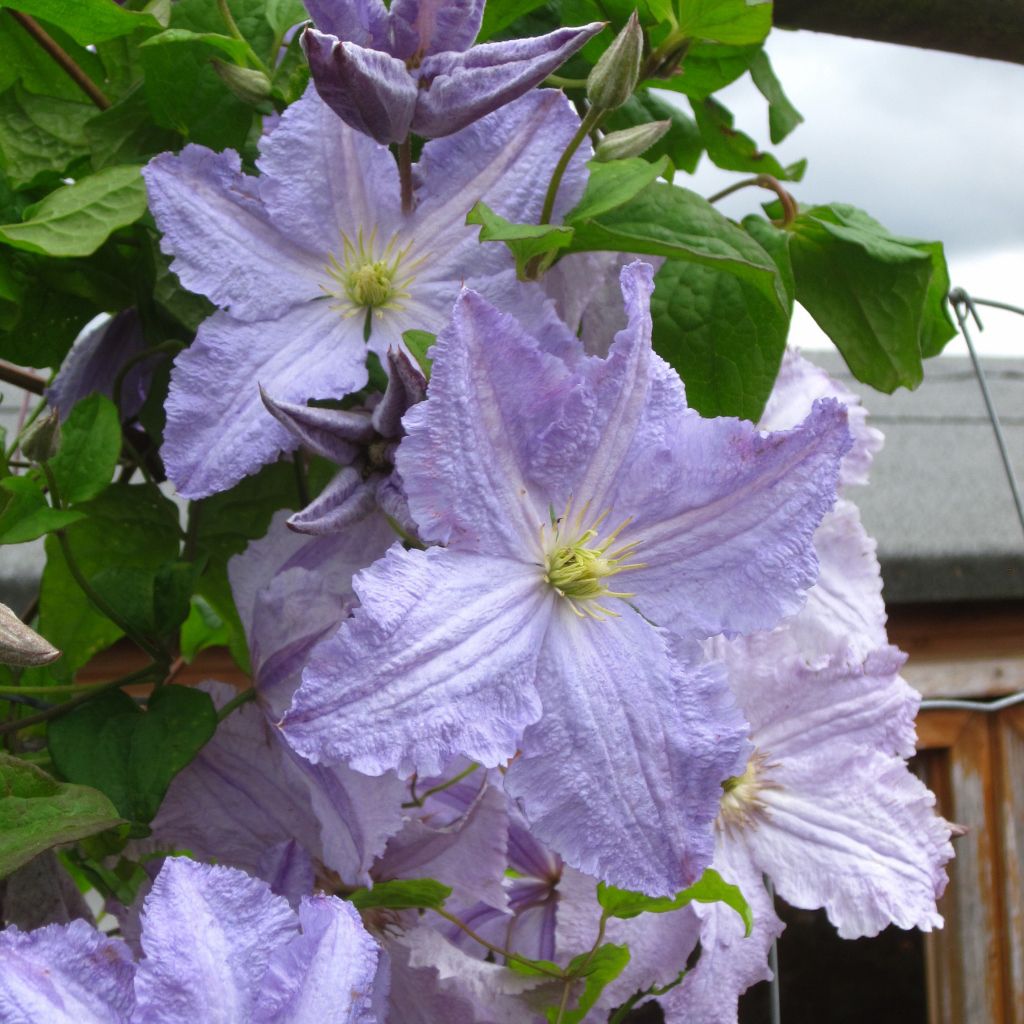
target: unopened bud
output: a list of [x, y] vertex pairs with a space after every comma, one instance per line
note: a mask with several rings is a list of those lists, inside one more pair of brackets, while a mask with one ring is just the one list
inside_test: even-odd
[[42, 463], [54, 457], [60, 447], [61, 437], [59, 412], [55, 409], [50, 409], [36, 420], [25, 433], [20, 444], [21, 451], [31, 462]]
[[243, 102], [252, 106], [258, 106], [264, 103], [270, 98], [272, 91], [271, 81], [265, 73], [259, 70], [244, 68], [215, 59], [211, 62], [215, 70], [230, 91]]
[[668, 119], [660, 121], [654, 121], [610, 133], [602, 138], [595, 148], [595, 159], [602, 162], [631, 157], [640, 155], [664, 136], [673, 123]]
[[36, 667], [50, 663], [60, 657], [60, 652], [44, 638], [22, 622], [9, 607], [0, 603], [0, 663], [18, 667]]
[[644, 38], [635, 10], [627, 24], [600, 58], [587, 78], [587, 96], [592, 106], [600, 110], [611, 110], [623, 105], [632, 95], [638, 81]]

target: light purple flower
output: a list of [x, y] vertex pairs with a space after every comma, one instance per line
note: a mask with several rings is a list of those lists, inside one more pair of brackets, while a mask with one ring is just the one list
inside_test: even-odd
[[307, 29], [301, 37], [316, 87], [325, 102], [350, 126], [384, 144], [403, 142], [411, 132], [430, 139], [452, 134], [531, 90], [603, 28], [603, 22], [576, 28], [562, 28], [541, 37], [473, 45], [483, 17], [484, 0], [395, 0], [388, 9], [382, 0], [314, 0], [307, 6], [319, 30]]
[[183, 858], [168, 858], [144, 903], [141, 941], [144, 957], [136, 966], [127, 946], [78, 921], [66, 926], [52, 925], [26, 934], [12, 927], [0, 933], [0, 1016], [4, 1021], [55, 1024], [174, 1024], [215, 1021], [227, 1024], [373, 1024], [381, 1019], [372, 1009], [372, 992], [378, 969], [378, 949], [351, 905], [331, 896], [303, 898], [297, 913], [263, 883], [233, 868], [208, 866]]
[[[208, 297], [222, 309], [202, 323], [194, 343], [176, 358], [168, 401], [163, 457], [170, 478], [185, 497], [200, 497], [228, 487], [299, 443], [260, 403], [259, 383], [279, 402], [304, 404], [309, 398], [338, 398], [362, 388], [367, 380], [364, 328], [371, 327], [370, 348], [383, 358], [389, 348], [401, 349], [403, 331], [415, 328], [436, 332], [445, 322], [460, 285], [467, 281], [503, 307], [531, 312], [540, 323], [554, 317], [540, 290], [516, 282], [510, 254], [501, 246], [480, 246], [475, 228], [465, 226], [466, 211], [480, 199], [514, 222], [536, 220], [555, 162], [580, 123], [563, 95], [553, 89], [528, 95], [453, 136], [427, 144], [414, 171], [418, 204], [411, 216], [401, 213], [397, 167], [389, 151], [340, 122], [311, 88], [260, 141], [259, 177], [242, 174], [239, 155], [192, 146], [153, 159], [144, 170], [151, 208], [182, 285]], [[560, 192], [559, 209], [568, 209], [583, 191], [586, 153], [575, 158]]]
[[650, 350], [651, 267], [637, 262], [621, 275], [628, 319], [606, 358], [588, 357], [578, 346], [563, 358], [548, 352], [516, 323], [470, 291], [464, 292], [436, 345], [428, 400], [408, 412], [397, 462], [421, 537], [446, 546], [407, 551], [397, 545], [353, 582], [362, 605], [334, 636], [315, 650], [283, 726], [291, 743], [307, 757], [376, 774], [392, 767], [434, 775], [456, 753], [493, 767], [521, 751], [504, 778], [538, 837], [571, 864], [622, 887], [666, 895], [692, 882], [710, 859], [720, 786], [744, 755], [744, 730], [718, 668], [700, 663], [696, 638], [766, 628], [798, 609], [818, 570], [810, 538], [833, 501], [839, 461], [849, 444], [844, 410], [832, 401], [819, 402], [800, 429], [766, 436], [739, 420], [705, 420], [686, 407], [680, 379]]

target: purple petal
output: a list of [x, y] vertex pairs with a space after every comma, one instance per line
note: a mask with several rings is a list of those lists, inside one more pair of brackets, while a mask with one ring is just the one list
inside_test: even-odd
[[424, 774], [435, 774], [457, 752], [491, 767], [513, 755], [523, 728], [541, 712], [534, 684], [537, 657], [550, 612], [551, 597], [542, 588], [537, 568], [501, 558], [447, 551], [441, 548], [407, 551], [395, 544], [385, 557], [359, 575], [354, 585], [362, 605], [334, 636], [315, 650], [283, 725], [287, 740], [304, 756], [315, 761], [348, 761], [355, 769], [375, 775], [395, 766], [404, 776], [417, 769]]
[[403, 62], [379, 50], [364, 48], [310, 28], [304, 31], [301, 39], [317, 91], [325, 103], [345, 124], [384, 145], [404, 141], [408, 135], [418, 97], [416, 83]]
[[402, 477], [411, 510], [424, 538], [457, 545], [462, 549], [493, 552], [518, 559], [535, 549], [540, 526], [549, 516], [542, 496], [535, 500], [524, 480], [530, 461], [530, 423], [522, 424], [539, 404], [542, 417], [548, 410], [540, 398], [530, 398], [542, 380], [545, 396], [554, 389], [572, 387], [572, 380], [562, 362], [540, 351], [514, 320], [501, 314], [473, 292], [463, 292], [453, 311], [451, 324], [437, 337], [428, 401], [412, 408], [403, 420], [407, 434], [397, 451], [396, 464]]
[[137, 967], [136, 990], [139, 1016], [149, 1024], [180, 1024], [184, 1021], [238, 1021], [251, 1019], [256, 991], [275, 947], [291, 938], [297, 931], [295, 916], [284, 898], [272, 895], [266, 884], [232, 868], [205, 865], [182, 858], [167, 859], [144, 904], [142, 941], [145, 957]]
[[354, 460], [361, 444], [371, 439], [375, 433], [369, 415], [360, 412], [323, 408], [277, 401], [261, 389], [261, 398], [268, 411], [297, 438], [302, 446], [308, 450], [340, 465], [346, 465]]
[[343, 319], [327, 300], [297, 305], [278, 319], [246, 323], [217, 312], [202, 324], [194, 343], [176, 358], [167, 405], [167, 423], [162, 454], [169, 476], [183, 497], [198, 498], [226, 489], [297, 444], [291, 434], [271, 417], [260, 400], [259, 384], [264, 384], [280, 401], [303, 402], [309, 398], [341, 397], [363, 387], [367, 378], [361, 326], [355, 319]]
[[481, 44], [463, 53], [441, 52], [425, 57], [419, 68], [420, 89], [412, 122], [412, 131], [427, 138], [434, 138], [454, 133], [480, 118], [530, 91], [604, 27], [604, 23], [594, 23], [578, 28], [563, 28], [539, 37]]
[[122, 941], [106, 937], [85, 922], [76, 920], [66, 925], [49, 925], [27, 933], [11, 926], [0, 933], [0, 1020], [15, 1024], [129, 1024], [135, 1003], [132, 987], [134, 968], [130, 951]]
[[388, 13], [382, 0], [308, 0], [305, 5], [316, 26], [322, 31], [365, 47], [386, 49]]
[[388, 385], [381, 400], [372, 412], [372, 424], [375, 431], [384, 438], [399, 438], [402, 433], [401, 419], [409, 408], [425, 399], [427, 384], [422, 372], [412, 362], [405, 352], [389, 349], [387, 353]]
[[312, 893], [315, 883], [314, 867], [309, 852], [293, 837], [266, 849], [259, 862], [256, 873], [261, 878], [265, 880], [274, 894], [284, 896], [293, 908], [298, 906], [301, 899]]
[[881, 432], [867, 424], [867, 412], [858, 396], [792, 349], [787, 349], [780, 371], [760, 421], [761, 428], [772, 430], [787, 429], [795, 426], [805, 418], [816, 399], [833, 396], [847, 407], [853, 445], [843, 461], [840, 478], [843, 486], [867, 483], [870, 467], [875, 455], [882, 447], [884, 438]]
[[739, 886], [753, 914], [754, 926], [750, 936], [745, 936], [743, 922], [735, 911], [722, 903], [692, 904], [692, 912], [700, 922], [701, 956], [696, 966], [678, 986], [659, 998], [667, 1020], [680, 1020], [695, 1024], [736, 1024], [739, 996], [754, 983], [772, 978], [768, 963], [768, 953], [774, 939], [781, 934], [784, 926], [775, 913], [760, 873], [742, 850], [730, 850], [720, 847], [715, 856], [714, 866], [726, 881]]
[[[423, 268], [423, 280], [450, 280], [453, 268], [459, 266], [459, 276], [467, 278], [481, 273], [479, 260], [490, 259], [489, 250], [500, 252], [505, 246], [478, 243], [478, 228], [464, 225], [467, 211], [480, 199], [502, 216], [516, 223], [536, 222], [540, 215], [547, 186], [559, 157], [579, 127], [580, 119], [560, 90], [542, 90], [529, 94], [452, 136], [426, 143], [415, 171], [419, 203], [410, 223], [410, 233], [429, 239], [445, 234], [445, 246], [438, 246], [437, 261]], [[572, 207], [580, 197], [586, 184], [588, 147], [585, 143], [570, 162], [560, 187], [556, 215]], [[499, 266], [511, 266], [506, 253]]]
[[174, 257], [171, 268], [187, 289], [205, 295], [239, 320], [261, 320], [278, 317], [297, 306], [321, 295], [316, 275], [325, 261], [320, 254], [295, 243], [281, 229], [259, 197], [257, 179], [242, 174], [239, 155], [231, 150], [219, 154], [200, 146], [188, 145], [178, 154], [160, 154], [143, 169], [151, 211], [162, 233], [161, 248]]
[[453, 891], [448, 904], [469, 907], [480, 901], [502, 909], [507, 901], [502, 883], [508, 862], [507, 853], [508, 816], [505, 796], [500, 790], [486, 784], [477, 794], [464, 816], [447, 825], [435, 825], [429, 821], [410, 820], [402, 830], [390, 840], [384, 854], [375, 867], [375, 877], [379, 879], [430, 877], [452, 887]]
[[361, 473], [352, 467], [347, 467], [340, 472], [311, 503], [288, 519], [288, 524], [291, 529], [306, 535], [329, 535], [351, 528], [373, 513], [377, 509], [376, 486], [379, 476], [373, 476], [364, 480]]
[[379, 1019], [372, 1011], [372, 991], [378, 964], [378, 946], [366, 931], [352, 905], [335, 897], [318, 895], [304, 898], [298, 912], [302, 932], [272, 952], [252, 1018], [252, 1024], [374, 1024]]
[[[57, 376], [45, 393], [48, 404], [58, 410], [63, 421], [75, 403], [93, 393], [100, 393], [112, 399], [117, 376], [129, 361], [144, 351], [146, 347], [137, 310], [133, 307], [116, 314], [78, 339], [62, 365]], [[156, 358], [136, 363], [125, 373], [121, 389], [121, 416], [126, 419], [134, 418], [144, 402]]]
[[484, 0], [394, 0], [390, 9], [390, 26], [393, 42], [389, 52], [403, 60], [444, 51], [464, 51], [472, 46], [480, 29], [484, 7]]
[[759, 792], [766, 813], [736, 838], [747, 845], [752, 861], [772, 878], [780, 895], [793, 906], [808, 909], [823, 907], [842, 938], [873, 936], [889, 924], [928, 931], [943, 924], [935, 904], [947, 884], [944, 866], [953, 856], [948, 825], [934, 813], [935, 798], [900, 759], [834, 740], [765, 768], [773, 783]]
[[671, 896], [695, 880], [712, 859], [713, 823], [718, 812], [722, 782], [741, 768], [747, 752], [745, 723], [736, 709], [719, 666], [695, 666], [679, 644], [624, 604], [619, 617], [602, 621], [578, 618], [563, 604], [547, 636], [539, 667], [545, 715], [525, 733], [521, 757], [509, 767], [504, 781], [510, 795], [521, 802], [533, 832], [572, 865], [618, 887]]
[[340, 120], [310, 86], [301, 99], [287, 108], [274, 131], [260, 140], [260, 196], [274, 221], [293, 237], [300, 238], [318, 257], [318, 270], [323, 269], [331, 252], [341, 257], [344, 235], [355, 244], [361, 230], [367, 239], [374, 231], [379, 244], [385, 245], [402, 223], [397, 165], [389, 152]]

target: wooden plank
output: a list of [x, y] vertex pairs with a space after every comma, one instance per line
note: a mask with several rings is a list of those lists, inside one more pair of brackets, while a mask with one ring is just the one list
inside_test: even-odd
[[945, 930], [926, 936], [931, 1024], [1011, 1024], [1006, 1012], [1009, 998], [1006, 974], [1002, 902], [1004, 894], [997, 829], [992, 827], [999, 815], [993, 772], [993, 744], [994, 720], [983, 713], [961, 712], [922, 713], [920, 725], [932, 752], [925, 760], [927, 782], [938, 797], [940, 814], [968, 828], [967, 834], [955, 840], [956, 859], [950, 867], [950, 884], [939, 906], [946, 920]]
[[1007, 976], [1007, 1021], [1013, 1024], [1024, 1024], [1024, 788], [1024, 707], [1012, 707], [995, 715], [997, 758], [996, 785], [999, 814], [998, 818], [1003, 892], [1002, 907], [1004, 916], [1003, 931]]

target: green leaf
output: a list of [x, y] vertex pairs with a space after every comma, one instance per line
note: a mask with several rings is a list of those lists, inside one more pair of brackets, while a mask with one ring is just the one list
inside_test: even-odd
[[466, 216], [466, 223], [482, 226], [479, 235], [480, 242], [501, 241], [505, 243], [515, 259], [517, 274], [521, 281], [527, 279], [527, 265], [530, 265], [534, 277], [548, 268], [560, 250], [571, 244], [574, 231], [571, 227], [552, 225], [514, 224], [497, 214], [482, 202], [477, 202]]
[[648, 90], [641, 90], [612, 114], [605, 124], [608, 131], [620, 130], [655, 121], [671, 120], [669, 132], [643, 154], [645, 159], [653, 160], [666, 155], [674, 167], [692, 173], [696, 168], [704, 148], [696, 123], [675, 105], [666, 102]]
[[748, 70], [751, 63], [762, 49], [758, 46], [735, 46], [713, 43], [700, 43], [690, 47], [679, 73], [667, 80], [658, 80], [655, 84], [660, 88], [682, 93], [696, 100], [702, 100], [736, 80]]
[[0, 240], [27, 251], [62, 257], [92, 255], [112, 232], [139, 219], [146, 210], [146, 190], [137, 166], [120, 166], [106, 168], [73, 184], [58, 188], [39, 203], [26, 209], [27, 220], [19, 224], [0, 225]]
[[57, 480], [62, 500], [66, 503], [76, 503], [95, 497], [109, 484], [117, 465], [122, 445], [121, 427], [118, 412], [112, 401], [102, 394], [94, 393], [76, 403], [61, 428], [61, 441], [58, 453], [49, 463]]
[[667, 261], [655, 276], [656, 289], [651, 302], [654, 350], [678, 371], [685, 384], [688, 404], [705, 416], [734, 416], [758, 422], [773, 386], [784, 354], [791, 314], [750, 283], [728, 273], [691, 263]]
[[442, 909], [447, 898], [451, 895], [452, 889], [433, 879], [422, 878], [420, 879], [402, 879], [375, 883], [372, 889], [358, 889], [348, 897], [357, 909], [382, 908], [398, 910], [407, 909]]
[[769, 122], [770, 138], [773, 144], [777, 144], [785, 138], [803, 121], [803, 117], [787, 97], [772, 67], [766, 51], [760, 50], [751, 63], [750, 70], [752, 80], [769, 104]]
[[84, 786], [61, 784], [33, 765], [0, 752], [0, 878], [4, 877], [47, 849], [81, 839], [117, 825], [122, 821], [115, 808], [103, 793]]
[[179, 139], [175, 133], [154, 124], [145, 97], [143, 87], [139, 84], [109, 109], [94, 115], [85, 125], [84, 133], [91, 149], [92, 166], [96, 171], [112, 165], [144, 161], [155, 154], [178, 147]]
[[481, 42], [489, 40], [524, 15], [544, 5], [547, 0], [489, 0], [484, 9], [482, 25], [476, 41]]
[[[30, 93], [81, 102], [86, 98], [83, 91], [16, 20], [10, 11], [0, 9], [0, 91], [19, 81]], [[102, 64], [96, 55], [77, 43], [55, 25], [49, 25], [48, 32], [61, 48], [96, 82], [102, 82], [104, 76]]]
[[922, 355], [939, 350], [954, 331], [938, 294], [945, 285], [945, 263], [936, 244], [896, 237], [861, 211], [839, 203], [803, 210], [792, 226], [791, 254], [796, 281], [796, 297], [840, 350], [852, 372], [861, 381], [889, 394], [899, 386], [916, 387], [923, 378]]
[[[68, 527], [67, 538], [75, 559], [87, 580], [112, 567], [155, 569], [177, 557], [179, 548], [178, 508], [167, 498], [159, 498], [149, 486], [114, 483], [95, 498], [75, 508], [87, 518]], [[68, 682], [76, 670], [121, 635], [121, 631], [92, 606], [70, 572], [55, 538], [49, 537], [46, 543], [47, 560], [41, 582], [39, 631], [64, 652], [64, 658], [45, 669], [24, 674], [40, 685], [51, 679]]]
[[749, 0], [678, 0], [679, 32], [688, 37], [734, 45], [760, 44], [771, 30], [772, 4], [763, 0], [756, 2]]
[[950, 290], [950, 279], [942, 242], [912, 242], [911, 244], [920, 251], [928, 253], [932, 263], [932, 273], [926, 296], [921, 335], [921, 351], [923, 357], [927, 358], [939, 355], [949, 340], [956, 336], [957, 329], [950, 315], [947, 303], [947, 296]]
[[283, 36], [288, 29], [307, 19], [308, 15], [301, 0], [267, 0], [265, 12], [266, 19], [276, 35]]
[[195, 45], [222, 52], [231, 58], [237, 65], [247, 66], [252, 51], [250, 46], [246, 41], [216, 32], [195, 32], [182, 28], [171, 28], [149, 38], [142, 44], [141, 49], [148, 49], [153, 47], [186, 44]]
[[691, 100], [691, 105], [709, 158], [719, 167], [728, 170], [770, 174], [780, 180], [790, 180], [793, 172], [781, 165], [775, 157], [768, 153], [761, 152], [751, 138], [733, 127], [734, 117], [719, 101], [709, 98], [702, 101]]
[[132, 629], [148, 638], [158, 641], [178, 630], [187, 619], [190, 611], [190, 599], [198, 574], [198, 566], [183, 562], [169, 562], [155, 569], [108, 567], [93, 576], [89, 583]]
[[722, 902], [737, 912], [743, 920], [748, 937], [753, 926], [753, 917], [750, 908], [738, 887], [726, 882], [715, 869], [707, 868], [697, 882], [674, 897], [651, 897], [639, 892], [617, 889], [602, 882], [597, 885], [598, 901], [608, 916], [625, 919], [633, 918], [642, 913], [662, 913], [674, 911], [694, 902], [708, 903]]
[[95, 43], [129, 34], [140, 28], [160, 28], [160, 23], [151, 14], [133, 11], [106, 0], [4, 0], [4, 6], [44, 20], [60, 27], [81, 45]]
[[563, 1011], [560, 1007], [551, 1007], [544, 1010], [549, 1024], [579, 1024], [594, 1006], [606, 986], [617, 978], [629, 963], [630, 954], [627, 946], [608, 943], [591, 952], [575, 957], [568, 966], [568, 974], [584, 979], [584, 987], [575, 1008]]
[[197, 594], [191, 597], [189, 611], [180, 633], [180, 648], [181, 656], [187, 663], [191, 663], [199, 652], [208, 648], [218, 646], [230, 646], [235, 635], [230, 622], [225, 621], [208, 599], [201, 595]]
[[217, 712], [208, 694], [185, 686], [167, 685], [153, 691], [144, 713], [126, 693], [116, 691], [100, 694], [50, 723], [48, 730], [49, 747], [55, 767], [67, 780], [91, 786], [104, 792], [124, 818], [142, 826], [153, 818], [173, 777], [191, 762], [203, 745], [212, 737], [217, 725]]
[[603, 162], [590, 161], [588, 165], [589, 173], [585, 191], [577, 205], [565, 215], [565, 223], [570, 225], [593, 218], [621, 206], [633, 198], [665, 172], [669, 160], [666, 156], [652, 163], [640, 157], [626, 159]]
[[726, 271], [750, 283], [785, 308], [785, 293], [780, 281], [777, 267], [767, 252], [745, 232], [718, 212], [699, 195], [657, 181], [626, 204], [584, 223], [577, 223], [571, 251], [615, 251], [664, 256], [670, 259], [683, 260]]
[[18, 189], [41, 186], [55, 187], [74, 162], [82, 160], [88, 153], [88, 144], [84, 131], [85, 124], [97, 114], [93, 104], [48, 96], [35, 95], [16, 83], [0, 96], [0, 164], [12, 186]]
[[0, 480], [0, 544], [15, 544], [33, 540], [55, 530], [63, 528], [84, 518], [80, 512], [65, 510], [56, 510], [50, 507], [38, 483], [29, 476], [9, 476]]
[[426, 354], [436, 341], [436, 335], [430, 332], [422, 330], [409, 330], [402, 333], [403, 341], [415, 359], [424, 376], [429, 380], [432, 367], [432, 362]]

